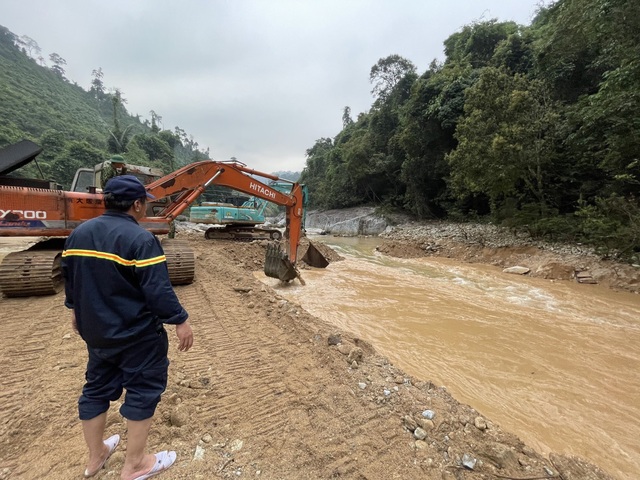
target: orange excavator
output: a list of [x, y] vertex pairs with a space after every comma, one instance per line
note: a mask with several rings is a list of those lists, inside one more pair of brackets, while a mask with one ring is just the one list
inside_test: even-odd
[[[40, 152], [32, 142], [22, 143], [15, 148], [0, 150], [0, 237], [48, 237], [25, 250], [8, 254], [0, 265], [0, 289], [5, 296], [26, 296], [58, 293], [63, 284], [60, 267], [60, 258], [64, 240], [77, 225], [104, 212], [103, 195], [90, 186], [87, 193], [59, 190], [54, 183], [3, 176], [6, 173], [28, 163]], [[146, 185], [147, 190], [157, 199], [148, 202], [147, 216], [138, 223], [156, 235], [169, 234], [171, 222], [186, 209], [212, 184], [226, 186], [285, 207], [286, 219], [283, 249], [280, 243], [270, 243], [267, 249], [264, 270], [266, 275], [287, 282], [300, 276], [296, 264], [298, 249], [303, 230], [304, 188], [293, 181], [290, 193], [285, 194], [256, 179], [252, 175], [280, 181], [277, 176], [255, 171], [236, 161], [226, 162], [207, 160], [187, 165]], [[173, 284], [189, 284], [194, 280], [195, 266], [194, 254], [183, 240], [165, 238], [162, 242], [166, 254], [170, 277]]]

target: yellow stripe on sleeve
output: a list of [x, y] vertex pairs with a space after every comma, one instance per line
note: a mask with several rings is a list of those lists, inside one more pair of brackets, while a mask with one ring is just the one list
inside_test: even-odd
[[153, 258], [142, 260], [135, 260], [135, 265], [138, 267], [144, 267], [158, 264], [166, 261], [166, 257], [165, 255], [161, 255]]
[[62, 256], [63, 258], [71, 256], [88, 257], [112, 261], [124, 266], [145, 267], [155, 265], [166, 261], [166, 256], [162, 255], [148, 259], [138, 260], [127, 260], [115, 254], [93, 250], [75, 249], [63, 250]]

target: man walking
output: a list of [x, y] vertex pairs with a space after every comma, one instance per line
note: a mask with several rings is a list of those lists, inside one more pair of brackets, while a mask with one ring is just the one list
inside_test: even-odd
[[175, 462], [176, 452], [166, 451], [152, 455], [146, 453], [146, 444], [156, 407], [166, 387], [169, 361], [167, 357], [168, 341], [164, 324], [175, 324], [179, 351], [188, 351], [193, 343], [193, 335], [186, 312], [180, 304], [170, 283], [164, 252], [157, 238], [137, 223], [145, 216], [146, 198], [153, 198], [138, 179], [130, 174], [111, 178], [104, 188], [105, 213], [78, 226], [67, 239], [62, 256], [62, 268], [65, 281], [65, 305], [72, 310], [73, 327], [86, 343], [88, 352], [86, 382], [79, 400], [79, 416], [82, 422], [84, 437], [89, 450], [89, 458], [84, 475], [90, 477], [98, 473], [118, 445], [120, 438], [117, 434], [103, 441], [107, 412], [110, 402], [119, 399], [124, 389], [126, 393], [120, 412], [127, 420], [127, 447], [125, 461], [121, 474], [121, 480], [142, 480], [158, 474], [170, 467]]

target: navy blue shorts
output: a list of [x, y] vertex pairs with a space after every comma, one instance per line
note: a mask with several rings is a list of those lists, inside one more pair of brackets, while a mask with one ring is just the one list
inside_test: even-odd
[[166, 388], [169, 362], [167, 357], [168, 349], [167, 332], [163, 329], [156, 335], [151, 335], [136, 343], [124, 347], [106, 348], [88, 348], [89, 355], [86, 374], [86, 382], [78, 403], [80, 420], [89, 420], [107, 411], [111, 402], [119, 399], [124, 389], [126, 390], [124, 402], [120, 409], [122, 416], [130, 420], [139, 421], [152, 417], [162, 394]]

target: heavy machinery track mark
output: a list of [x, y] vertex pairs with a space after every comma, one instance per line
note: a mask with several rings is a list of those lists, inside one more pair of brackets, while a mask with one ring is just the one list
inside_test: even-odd
[[[0, 323], [3, 327], [4, 342], [0, 354], [0, 364], [2, 368], [0, 379], [0, 449], [3, 453], [1, 468], [13, 467], [16, 457], [33, 442], [38, 440], [38, 432], [24, 419], [28, 417], [24, 412], [32, 409], [33, 404], [46, 405], [52, 401], [47, 398], [47, 381], [59, 359], [51, 353], [52, 347], [58, 348], [60, 343], [64, 341], [61, 331], [69, 325], [68, 311], [62, 305], [61, 295], [57, 295], [29, 300], [22, 298], [11, 299], [0, 298]], [[22, 433], [29, 432], [23, 442], [12, 440], [18, 430]], [[44, 408], [41, 413], [41, 418], [49, 414]]]
[[[246, 318], [246, 309], [242, 295], [232, 290], [222, 291], [205, 282], [200, 282], [187, 288], [178, 290], [181, 301], [190, 314], [196, 334], [197, 345], [180, 367], [191, 382], [208, 374], [209, 391], [213, 393], [212, 400], [200, 413], [204, 420], [217, 423], [240, 422], [241, 430], [250, 431], [253, 436], [278, 434], [283, 430], [286, 418], [282, 414], [294, 400], [286, 392], [281, 373], [286, 366], [283, 359], [263, 354], [258, 347], [271, 337], [270, 332], [254, 327], [255, 319]], [[254, 402], [249, 405], [239, 399], [249, 391]], [[216, 299], [224, 295], [224, 304]], [[200, 262], [198, 268], [202, 269], [207, 267]]]

